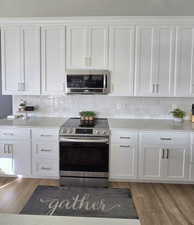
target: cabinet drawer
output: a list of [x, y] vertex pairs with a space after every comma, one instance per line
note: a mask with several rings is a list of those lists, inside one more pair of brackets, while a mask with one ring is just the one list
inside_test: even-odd
[[41, 141], [43, 142], [37, 142], [33, 143], [33, 147], [32, 151], [33, 157], [40, 157], [50, 159], [58, 159], [59, 157], [59, 145], [58, 141], [49, 142], [43, 141], [45, 142]]
[[30, 128], [2, 128], [4, 129], [0, 129], [0, 139], [4, 139], [2, 140], [9, 139], [30, 139]]
[[50, 177], [58, 177], [59, 175], [59, 161], [55, 160], [43, 159], [39, 158], [41, 159], [33, 159], [33, 176]]
[[120, 130], [113, 129], [111, 132], [111, 143], [116, 144], [126, 145], [131, 144], [136, 144], [137, 142], [137, 132], [133, 132], [128, 130], [122, 130], [118, 129]]
[[41, 128], [35, 129], [37, 128], [33, 128], [32, 131], [32, 139], [50, 140], [57, 140], [59, 135], [59, 129], [55, 129], [43, 128], [39, 129]]
[[141, 142], [144, 144], [152, 144], [169, 145], [188, 145], [189, 141], [189, 133], [185, 132], [186, 133], [180, 132], [141, 132], [140, 134]]

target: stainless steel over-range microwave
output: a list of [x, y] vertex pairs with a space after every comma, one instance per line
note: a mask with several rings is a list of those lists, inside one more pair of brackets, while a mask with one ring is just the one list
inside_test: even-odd
[[65, 89], [67, 94], [108, 94], [110, 91], [110, 72], [107, 70], [67, 70], [66, 73], [66, 85]]

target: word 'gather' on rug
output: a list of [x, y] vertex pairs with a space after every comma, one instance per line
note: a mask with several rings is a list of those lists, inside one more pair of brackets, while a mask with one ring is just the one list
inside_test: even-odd
[[34, 192], [24, 208], [20, 214], [42, 215], [59, 216], [69, 216], [92, 217], [115, 218], [138, 219], [137, 215], [136, 210], [133, 203], [131, 194], [128, 189], [108, 188], [97, 188], [75, 187], [64, 187], [42, 186], [38, 186]]

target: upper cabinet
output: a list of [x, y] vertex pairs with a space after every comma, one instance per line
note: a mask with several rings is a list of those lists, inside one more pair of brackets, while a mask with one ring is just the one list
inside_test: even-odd
[[41, 32], [42, 55], [42, 91], [41, 93], [46, 95], [51, 94], [56, 95], [65, 93], [64, 92], [65, 70], [65, 27], [63, 26], [54, 26], [50, 25], [52, 26], [43, 26]]
[[1, 35], [2, 73], [2, 88], [3, 94], [18, 95], [16, 94], [23, 95], [21, 94], [30, 95], [36, 95], [40, 94], [40, 27], [36, 26], [3, 26], [1, 29]]
[[175, 78], [174, 95], [177, 97], [190, 97], [194, 96], [194, 27], [190, 27], [180, 26], [176, 28], [176, 45], [175, 66]]
[[111, 26], [110, 31], [110, 53], [109, 55], [110, 63], [109, 67], [111, 72], [111, 84], [112, 82], [111, 89], [111, 93], [112, 95], [121, 96], [133, 96], [134, 73], [134, 60], [135, 56], [134, 52], [135, 40], [135, 28], [132, 26]]
[[93, 69], [107, 69], [108, 65], [108, 27], [105, 25], [87, 25], [89, 26], [82, 25], [84, 26], [79, 25], [81, 26], [68, 26], [67, 29], [67, 68], [69, 69], [73, 68], [74, 69], [92, 68]]
[[172, 95], [172, 84], [173, 78], [174, 60], [174, 53], [175, 33], [174, 28], [171, 28], [171, 26], [138, 26], [136, 33], [136, 58], [135, 81], [135, 96], [165, 96], [167, 97]]
[[63, 95], [65, 92], [65, 71], [68, 69], [105, 69], [110, 70], [111, 76], [111, 91], [110, 95], [115, 96], [169, 97], [194, 97], [194, 27], [191, 22], [182, 24], [181, 19], [177, 20], [169, 19], [169, 23], [155, 20], [154, 24], [149, 20], [145, 20], [144, 25], [141, 21], [123, 20], [118, 23], [109, 18], [109, 22], [101, 20], [96, 22], [87, 20], [79, 21], [74, 19], [66, 24], [65, 19], [63, 24], [47, 24], [47, 22], [42, 22], [39, 24], [25, 24], [25, 22], [20, 24], [0, 24], [1, 28], [1, 55], [2, 77], [2, 92], [6, 95]]

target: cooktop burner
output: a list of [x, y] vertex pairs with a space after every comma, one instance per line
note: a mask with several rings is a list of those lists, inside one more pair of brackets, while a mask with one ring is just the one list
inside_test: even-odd
[[87, 127], [96, 128], [105, 129], [109, 128], [108, 124], [108, 120], [105, 118], [98, 118], [93, 121], [83, 122], [79, 119], [81, 118], [74, 117], [76, 118], [71, 118], [66, 121], [63, 126], [64, 127], [72, 128]]
[[81, 121], [79, 117], [78, 119], [77, 117], [75, 118], [71, 118], [66, 121], [63, 125], [60, 130], [60, 134], [61, 136], [68, 135], [85, 135], [94, 136], [98, 135], [103, 136], [107, 136], [109, 133], [109, 129], [108, 120], [105, 118], [98, 118], [93, 121]]

